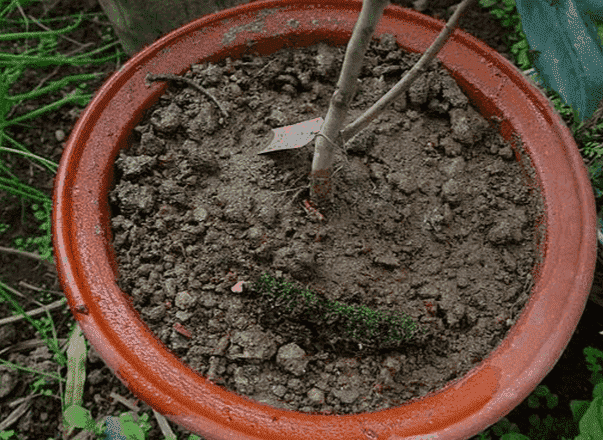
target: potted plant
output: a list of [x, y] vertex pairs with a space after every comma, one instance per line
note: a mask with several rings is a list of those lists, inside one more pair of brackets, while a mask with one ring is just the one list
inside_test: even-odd
[[[217, 13], [186, 25], [139, 53], [105, 84], [73, 129], [59, 168], [54, 195], [53, 236], [59, 274], [71, 309], [85, 334], [112, 370], [136, 395], [175, 422], [210, 439], [240, 438], [245, 439], [383, 438], [398, 439], [429, 435], [444, 439], [468, 438], [497, 421], [528, 396], [559, 358], [582, 314], [592, 279], [596, 254], [594, 201], [584, 166], [570, 133], [543, 97], [510, 63], [478, 41], [458, 31], [440, 52], [439, 58], [484, 117], [500, 119], [500, 134], [507, 140], [520, 136], [546, 204], [545, 239], [542, 258], [529, 303], [505, 340], [490, 356], [459, 380], [423, 398], [383, 411], [346, 416], [331, 416], [299, 413], [272, 408], [249, 400], [214, 385], [181, 362], [148, 329], [116, 283], [118, 272], [111, 244], [108, 199], [115, 159], [143, 114], [163, 92], [166, 86], [146, 87], [146, 74], [183, 74], [192, 64], [242, 55], [252, 41], [255, 51], [267, 55], [287, 45], [306, 46], [322, 40], [341, 45], [346, 44], [362, 6], [361, 2], [307, 1], [264, 1]], [[411, 11], [394, 7], [386, 8], [374, 34], [394, 33], [398, 44], [409, 51], [424, 52], [442, 28], [442, 23]]]

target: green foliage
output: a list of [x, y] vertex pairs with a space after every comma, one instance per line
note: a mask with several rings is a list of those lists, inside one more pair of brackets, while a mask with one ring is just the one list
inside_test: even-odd
[[[51, 214], [52, 206], [52, 200], [47, 196], [34, 188], [20, 183], [17, 179], [0, 177], [0, 190], [5, 190], [10, 193], [19, 197], [23, 203], [29, 205], [34, 219], [37, 223], [37, 227], [40, 231], [40, 235], [25, 237], [17, 237], [14, 241], [14, 248], [26, 251], [36, 251], [41, 258], [52, 262]], [[0, 234], [8, 230], [10, 225], [0, 224]]]
[[517, 0], [517, 8], [521, 16], [522, 27], [527, 37], [530, 48], [528, 56], [547, 88], [556, 90], [574, 110], [577, 117], [581, 121], [591, 117], [603, 97], [603, 52], [597, 26], [593, 17], [603, 9], [601, 3], [581, 0], [559, 0], [551, 3], [547, 0]]
[[[100, 440], [144, 440], [148, 438], [148, 434], [152, 428], [149, 415], [145, 413], [138, 416], [130, 412], [124, 412], [117, 417], [113, 416], [108, 416], [104, 422], [96, 422], [91, 415], [89, 410], [79, 405], [71, 405], [63, 413], [65, 422], [68, 426], [85, 430], [91, 432]], [[194, 435], [189, 435], [187, 440], [200, 440], [201, 437]], [[5, 437], [10, 440], [13, 437]], [[165, 440], [176, 440], [170, 438]], [[2, 440], [1, 434], [0, 432], [0, 440]]]
[[590, 380], [593, 385], [597, 385], [603, 382], [603, 351], [597, 349], [593, 347], [586, 347], [584, 350], [584, 354], [588, 364], [587, 368], [592, 372]]
[[507, 45], [515, 57], [517, 63], [523, 71], [533, 67], [529, 58], [529, 45], [525, 34], [522, 29], [521, 18], [516, 8], [515, 0], [480, 0], [480, 5], [485, 8], [489, 8], [492, 15], [497, 18], [504, 27], [510, 28], [510, 32], [504, 37]]
[[[586, 131], [582, 130], [584, 123], [566, 102], [560, 94], [554, 90], [547, 88], [547, 93], [556, 110], [569, 125], [576, 140], [580, 146], [582, 155], [588, 162], [588, 170], [596, 198], [603, 198], [603, 121]], [[505, 37], [506, 43], [515, 58], [515, 62], [520, 66], [521, 70], [526, 71], [534, 67], [533, 59], [527, 37], [522, 28], [522, 19], [516, 7], [515, 0], [480, 0], [480, 5], [490, 10], [490, 13], [498, 19], [502, 25], [511, 30]], [[586, 20], [591, 24], [591, 43], [603, 48], [603, 14], [601, 10], [603, 4], [597, 0], [578, 0], [578, 5]], [[537, 0], [530, 3], [532, 6], [546, 3], [550, 6], [557, 2], [546, 0]], [[536, 82], [544, 85], [541, 77], [537, 74], [532, 76]], [[546, 21], [540, 20], [541, 24], [550, 25]], [[596, 31], [596, 38], [592, 30], [592, 25]], [[603, 233], [603, 224], [599, 226]]]
[[39, 378], [35, 380], [31, 385], [30, 383], [30, 389], [33, 395], [34, 394], [39, 394], [43, 395], [48, 396], [52, 395], [52, 390], [45, 388], [49, 383], [48, 379], [44, 377], [39, 377]]
[[17, 249], [27, 251], [37, 250], [38, 254], [41, 258], [53, 262], [52, 255], [51, 220], [51, 212], [52, 206], [50, 201], [49, 201], [41, 205], [34, 203], [30, 205], [36, 220], [39, 221], [38, 228], [41, 232], [41, 235], [32, 237], [19, 237], [14, 240], [14, 247]]
[[[29, 4], [40, 0], [9, 1], [0, 7], [0, 27], [6, 29], [17, 24], [22, 30], [14, 33], [1, 32], [0, 41], [14, 41], [21, 51], [17, 54], [2, 52], [0, 56], [0, 154], [0, 190], [20, 198], [25, 210], [31, 209], [31, 215], [41, 233], [37, 236], [17, 237], [12, 246], [23, 251], [36, 251], [43, 258], [52, 261], [51, 218], [52, 200], [42, 192], [19, 181], [4, 158], [6, 154], [17, 155], [39, 164], [53, 174], [57, 172], [58, 164], [30, 152], [26, 146], [18, 142], [9, 135], [6, 128], [19, 126], [44, 114], [58, 111], [65, 104], [87, 105], [93, 95], [88, 90], [87, 82], [98, 77], [103, 73], [78, 74], [64, 77], [19, 94], [10, 94], [13, 87], [32, 69], [63, 65], [93, 65], [118, 60], [124, 56], [118, 48], [119, 43], [111, 34], [112, 30], [109, 25], [103, 37], [105, 44], [101, 47], [80, 55], [68, 56], [58, 52], [58, 36], [71, 32], [94, 14], [79, 14], [74, 17], [37, 20], [53, 28], [56, 21], [67, 24], [60, 29], [36, 32], [30, 31], [33, 27], [21, 12]], [[125, 413], [117, 417], [108, 417], [105, 422], [96, 423], [87, 409], [78, 404], [68, 404], [63, 413], [65, 422], [73, 426], [93, 432], [98, 439], [108, 439], [107, 434], [114, 430], [116, 439], [144, 440], [151, 428], [148, 415], [144, 414], [135, 420], [133, 414]], [[62, 366], [67, 365], [65, 357], [58, 346], [54, 324], [50, 317], [35, 319], [27, 315], [21, 306], [10, 294], [10, 288], [0, 282], [0, 301], [8, 303], [38, 331], [55, 356], [55, 361]], [[53, 390], [47, 387], [51, 384], [66, 380], [54, 374], [38, 371], [0, 360], [2, 364], [23, 372], [39, 376], [30, 384], [30, 392], [34, 394], [53, 395]], [[66, 402], [81, 402], [83, 364], [81, 354], [86, 352], [81, 346], [75, 363], [67, 367], [75, 372], [72, 392], [67, 384]], [[53, 102], [15, 116], [31, 100], [54, 95], [62, 96]], [[0, 440], [17, 440], [21, 437], [13, 430], [0, 431]], [[9, 231], [10, 225], [0, 222], [0, 234]], [[190, 436], [188, 440], [199, 440], [199, 436]]]
[[[62, 353], [58, 345], [56, 336], [51, 318], [48, 316], [48, 321], [44, 319], [34, 319], [25, 313], [25, 312], [19, 303], [10, 295], [9, 290], [5, 284], [0, 281], [0, 298], [2, 298], [11, 305], [16, 312], [24, 317], [40, 334], [45, 341], [48, 347], [54, 354], [54, 359], [62, 366], [66, 366], [66, 358]], [[48, 334], [52, 332], [52, 337]]]
[[[592, 402], [574, 400], [570, 402], [570, 408], [572, 415], [572, 420], [556, 420], [552, 415], [548, 414], [543, 418], [536, 414], [530, 415], [528, 419], [531, 426], [527, 435], [521, 434], [517, 426], [513, 424], [505, 417], [490, 428], [478, 435], [479, 440], [491, 440], [490, 431], [502, 440], [547, 440], [552, 439], [571, 440], [570, 432], [579, 432], [579, 436], [574, 436], [574, 440], [597, 440], [603, 438], [603, 374], [603, 352], [593, 347], [585, 347], [584, 352], [588, 370], [592, 372], [590, 380], [594, 385]], [[552, 409], [557, 407], [559, 398], [543, 385], [539, 385], [526, 400], [527, 406], [533, 409], [543, 408]]]
[[110, 440], [114, 439], [135, 440], [145, 440], [147, 433], [151, 430], [151, 426], [148, 414], [143, 414], [137, 418], [130, 412], [123, 413], [118, 417], [111, 416], [107, 417], [106, 421], [98, 424], [92, 417], [90, 411], [83, 407], [78, 405], [70, 405], [64, 412], [64, 418], [67, 425], [94, 433], [99, 438]]
[[530, 438], [525, 436], [525, 435], [518, 433], [507, 433], [501, 437], [501, 440], [530, 440]]
[[[27, 68], [42, 67], [65, 64], [88, 64], [97, 60], [77, 56], [70, 58], [56, 53], [56, 34], [62, 33], [60, 29], [50, 36], [47, 32], [28, 32], [2, 35], [0, 40], [14, 40], [38, 37], [40, 40], [38, 46], [34, 49], [27, 49], [20, 54], [14, 54], [0, 53], [0, 81], [0, 148], [6, 140], [17, 143], [5, 132], [5, 128], [56, 110], [67, 103], [76, 103], [83, 107], [88, 103], [93, 95], [83, 93], [81, 87], [75, 87], [62, 98], [52, 103], [9, 120], [9, 115], [21, 104], [25, 101], [64, 90], [72, 83], [83, 83], [100, 75], [95, 73], [69, 76], [50, 83], [44, 87], [17, 95], [9, 95], [10, 88], [22, 77]], [[115, 54], [100, 61], [105, 62], [115, 58]], [[80, 15], [78, 22], [82, 20]], [[26, 150], [26, 153], [32, 154]]]
[[551, 393], [547, 386], [542, 385], [537, 387], [535, 391], [530, 395], [527, 402], [529, 407], [535, 409], [541, 407], [541, 402], [539, 398], [542, 397], [546, 400], [546, 408], [552, 409], [556, 407], [558, 403], [558, 396]]
[[303, 316], [306, 321], [324, 327], [331, 323], [337, 322], [341, 325], [346, 337], [362, 344], [377, 346], [383, 346], [411, 339], [417, 332], [418, 328], [416, 323], [408, 316], [393, 316], [362, 306], [351, 306], [335, 301], [330, 301], [319, 296], [307, 289], [303, 289], [283, 279], [278, 279], [264, 273], [253, 286], [254, 291], [273, 303], [273, 307], [280, 307], [286, 313], [291, 312], [296, 308], [296, 313]]
[[[5, 130], [9, 126], [21, 125], [26, 121], [47, 113], [56, 111], [65, 104], [75, 103], [83, 107], [88, 104], [93, 95], [85, 92], [86, 81], [100, 77], [101, 73], [81, 74], [67, 76], [25, 93], [11, 95], [10, 91], [26, 72], [36, 68], [65, 65], [92, 65], [120, 59], [124, 54], [117, 49], [118, 41], [112, 41], [104, 46], [79, 55], [69, 56], [57, 52], [57, 36], [70, 32], [79, 27], [85, 16], [82, 12], [76, 17], [65, 16], [62, 21], [72, 21], [61, 29], [36, 32], [31, 32], [28, 19], [21, 16], [19, 12], [28, 2], [19, 2], [13, 1], [0, 11], [0, 25], [7, 29], [12, 26], [21, 27], [22, 31], [13, 33], [5, 32], [0, 35], [0, 41], [15, 41], [15, 46], [22, 50], [16, 54], [0, 52], [0, 152], [22, 155], [37, 161], [55, 174], [58, 165], [33, 154], [11, 137]], [[62, 94], [63, 97], [51, 103], [16, 117], [10, 117], [26, 101], [53, 94]], [[105, 51], [115, 48], [115, 53], [102, 57], [94, 56]], [[10, 175], [6, 166], [0, 160], [0, 171]], [[11, 14], [19, 18], [10, 20]], [[7, 142], [17, 149], [7, 147]], [[50, 21], [41, 19], [40, 24]], [[33, 44], [32, 40], [37, 40], [37, 44]], [[4, 189], [0, 181], [0, 189]]]
[[574, 439], [576, 440], [590, 440], [603, 438], [603, 382], [596, 385], [593, 394], [593, 400], [590, 404], [581, 418], [579, 423], [580, 435]]
[[[55, 163], [32, 153], [24, 146], [10, 136], [6, 129], [15, 126], [49, 112], [54, 112], [64, 105], [72, 102], [84, 107], [90, 100], [93, 94], [85, 93], [86, 81], [99, 77], [100, 73], [71, 75], [51, 82], [21, 94], [10, 94], [11, 90], [22, 77], [32, 69], [65, 64], [79, 65], [92, 64], [118, 59], [122, 54], [118, 51], [112, 55], [101, 58], [93, 58], [95, 54], [106, 50], [116, 45], [115, 41], [85, 54], [70, 57], [57, 52], [57, 36], [73, 31], [80, 26], [85, 15], [81, 13], [76, 17], [64, 17], [62, 21], [72, 21], [66, 26], [56, 30], [30, 32], [28, 20], [19, 13], [18, 7], [23, 8], [28, 2], [11, 2], [0, 11], [0, 24], [4, 28], [21, 27], [23, 31], [13, 33], [5, 32], [0, 35], [0, 41], [14, 41], [21, 53], [15, 54], [0, 52], [0, 152], [20, 156], [38, 163], [54, 174], [59, 166]], [[2, 154], [0, 158], [0, 190], [19, 197], [26, 203], [29, 203], [42, 234], [31, 237], [18, 237], [13, 244], [17, 249], [29, 251], [36, 250], [42, 258], [52, 261], [51, 228], [51, 213], [52, 201], [43, 193], [28, 185], [21, 183], [11, 171]], [[26, 102], [44, 96], [51, 96], [62, 93], [63, 97], [51, 103], [15, 117], [11, 117]], [[0, 232], [5, 232], [9, 225], [1, 224]], [[15, 19], [8, 18], [12, 16], [19, 17]]]
[[103, 434], [104, 429], [102, 424], [96, 424], [90, 413], [90, 411], [78, 405], [72, 405], [67, 407], [63, 413], [64, 421], [67, 425], [86, 430], [98, 434]]
[[495, 435], [499, 436], [504, 437], [504, 435], [515, 434], [519, 434], [519, 429], [516, 424], [511, 423], [507, 418], [503, 418], [498, 422], [491, 428]]

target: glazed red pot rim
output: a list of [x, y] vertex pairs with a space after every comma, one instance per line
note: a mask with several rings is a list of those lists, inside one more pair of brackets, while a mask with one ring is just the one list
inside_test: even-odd
[[[178, 424], [209, 439], [331, 440], [340, 439], [461, 439], [475, 435], [511, 411], [535, 388], [557, 361], [569, 341], [583, 311], [593, 278], [596, 254], [595, 203], [588, 176], [572, 136], [546, 100], [509, 61], [464, 32], [457, 30], [438, 55], [441, 61], [484, 116], [500, 120], [500, 133], [507, 139], [515, 139], [518, 132], [526, 152], [523, 156], [535, 171], [535, 181], [545, 200], [544, 234], [541, 246], [543, 257], [535, 277], [533, 294], [520, 318], [497, 350], [462, 378], [429, 395], [394, 408], [371, 413], [337, 416], [293, 412], [263, 405], [210, 383], [180, 361], [150, 332], [116, 283], [117, 269], [112, 248], [107, 196], [112, 178], [112, 167], [119, 150], [127, 144], [133, 128], [168, 86], [164, 83], [144, 84], [147, 73], [184, 73], [194, 63], [237, 55], [251, 47], [263, 54], [274, 52], [286, 44], [303, 46], [322, 41], [345, 46], [362, 5], [360, 1], [326, 1], [270, 0], [244, 5], [199, 19], [167, 35], [136, 55], [106, 82], [78, 120], [62, 156], [55, 185], [53, 217], [53, 240], [59, 277], [71, 309], [86, 336], [115, 374], [140, 398]], [[410, 10], [392, 6], [387, 8], [375, 34], [393, 33], [403, 48], [422, 53], [436, 37], [444, 23]]]

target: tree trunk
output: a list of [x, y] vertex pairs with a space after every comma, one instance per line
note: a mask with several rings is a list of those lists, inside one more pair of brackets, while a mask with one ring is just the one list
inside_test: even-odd
[[120, 0], [99, 0], [100, 5], [109, 19], [127, 54], [131, 56], [164, 35], [184, 24], [208, 14], [244, 3], [249, 3], [250, 0]]

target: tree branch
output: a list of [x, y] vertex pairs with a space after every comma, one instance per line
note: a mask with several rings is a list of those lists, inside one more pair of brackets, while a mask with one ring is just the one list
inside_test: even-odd
[[434, 58], [450, 37], [456, 27], [459, 18], [469, 6], [473, 4], [476, 0], [464, 0], [457, 7], [454, 13], [448, 21], [442, 31], [437, 38], [419, 60], [404, 76], [400, 81], [369, 109], [349, 125], [341, 132], [341, 136], [344, 143], [365, 128], [392, 102], [408, 89], [416, 79], [425, 69], [429, 62]]
[[364, 56], [372, 36], [385, 8], [389, 4], [389, 0], [364, 0], [360, 14], [347, 47], [341, 73], [319, 136], [316, 139], [311, 178], [311, 194], [313, 199], [323, 199], [330, 191], [330, 171], [334, 158], [334, 152], [336, 145], [342, 145], [340, 135], [350, 104], [356, 89], [356, 83], [362, 67]]

